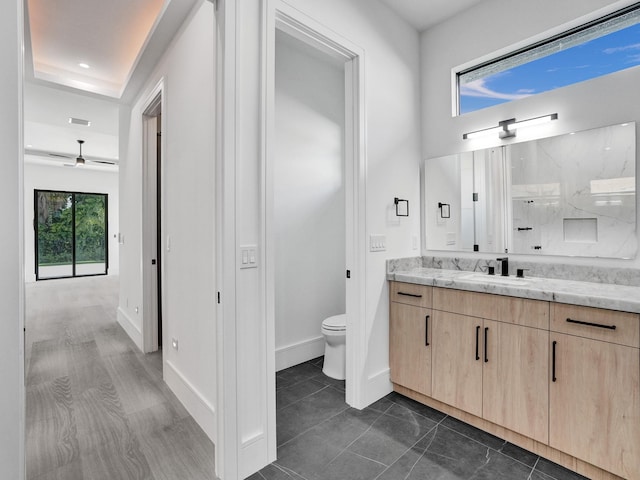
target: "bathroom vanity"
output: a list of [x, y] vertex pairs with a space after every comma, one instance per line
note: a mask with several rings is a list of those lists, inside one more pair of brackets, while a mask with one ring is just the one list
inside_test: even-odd
[[390, 301], [390, 369], [394, 390], [565, 466], [594, 480], [615, 479], [640, 479], [640, 287], [544, 278], [491, 277], [481, 272], [405, 266], [388, 270]]

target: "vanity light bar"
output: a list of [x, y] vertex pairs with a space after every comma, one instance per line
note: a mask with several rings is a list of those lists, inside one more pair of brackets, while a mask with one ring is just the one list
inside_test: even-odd
[[479, 138], [495, 134], [498, 134], [504, 130], [502, 126], [493, 127], [463, 134], [463, 139], [470, 139]]
[[497, 127], [492, 127], [471, 132], [463, 134], [463, 140], [478, 138], [496, 134], [497, 133], [500, 138], [507, 138], [515, 136], [517, 128], [524, 128], [549, 122], [558, 119], [558, 114], [556, 113], [546, 115], [529, 119], [518, 121], [514, 118], [506, 120], [500, 121]]
[[506, 126], [509, 131], [514, 131], [518, 128], [523, 128], [537, 125], [550, 122], [558, 119], [558, 113], [553, 113], [555, 114], [551, 114], [533, 118], [526, 120], [518, 121], [511, 123]]

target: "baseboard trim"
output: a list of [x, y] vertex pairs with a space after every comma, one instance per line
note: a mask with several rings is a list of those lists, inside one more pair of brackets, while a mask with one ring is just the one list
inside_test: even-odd
[[180, 371], [172, 362], [168, 360], [164, 362], [164, 381], [211, 440], [215, 445], [216, 441], [216, 414], [215, 408], [202, 394]]
[[135, 324], [124, 310], [120, 307], [118, 307], [117, 314], [117, 322], [124, 330], [141, 352], [143, 352], [143, 341], [141, 329]]
[[390, 380], [390, 368], [385, 369], [368, 377], [365, 392], [365, 405], [370, 405], [393, 391], [393, 385]]
[[321, 334], [320, 336], [285, 346], [276, 349], [276, 372], [284, 369], [324, 355], [325, 340]]

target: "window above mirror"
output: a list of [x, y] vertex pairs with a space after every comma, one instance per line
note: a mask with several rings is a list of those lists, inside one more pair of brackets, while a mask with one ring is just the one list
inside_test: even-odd
[[459, 115], [482, 109], [595, 78], [640, 65], [640, 3], [561, 34], [476, 66], [457, 72], [457, 102]]

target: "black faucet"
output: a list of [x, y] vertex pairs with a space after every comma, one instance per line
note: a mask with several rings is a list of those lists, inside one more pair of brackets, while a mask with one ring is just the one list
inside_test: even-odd
[[504, 257], [502, 258], [496, 258], [498, 259], [496, 260], [501, 262], [501, 276], [505, 276], [505, 277], [509, 276], [509, 270], [508, 257]]

